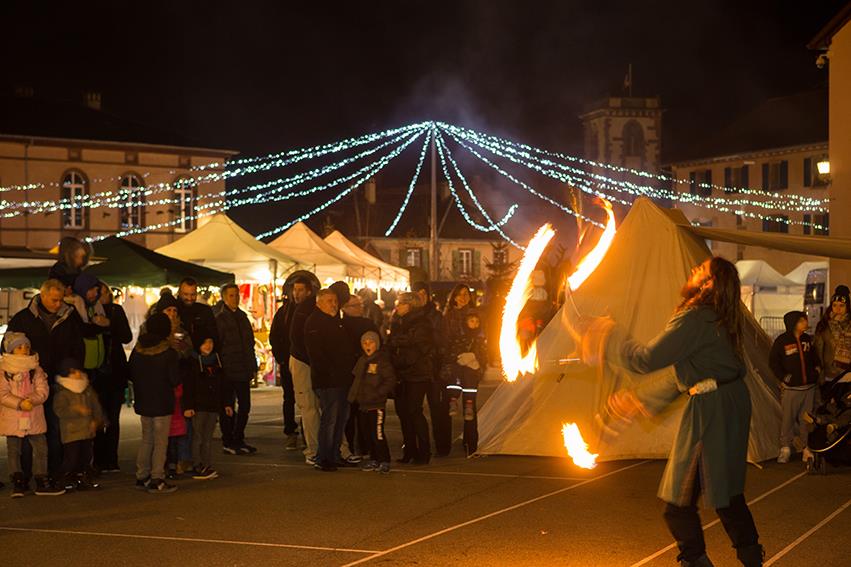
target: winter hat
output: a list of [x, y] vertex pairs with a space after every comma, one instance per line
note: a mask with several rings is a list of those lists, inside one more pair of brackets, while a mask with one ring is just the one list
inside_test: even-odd
[[368, 340], [374, 341], [376, 345], [380, 345], [380, 338], [378, 334], [374, 331], [368, 331], [363, 333], [360, 339], [361, 344]]
[[843, 285], [837, 286], [831, 299], [831, 302], [838, 301], [842, 302], [846, 304], [846, 306], [851, 306], [851, 291], [847, 286]]
[[79, 361], [71, 357], [65, 357], [60, 363], [57, 369], [59, 376], [68, 376], [72, 370], [82, 370], [82, 365]]
[[147, 320], [145, 324], [146, 332], [162, 340], [168, 338], [171, 332], [171, 321], [164, 313], [156, 313]]
[[329, 286], [328, 290], [329, 288], [337, 296], [338, 300], [338, 306], [341, 307], [345, 305], [349, 301], [350, 295], [349, 285], [342, 281], [337, 281]]
[[177, 300], [173, 295], [169, 294], [163, 294], [160, 298], [156, 304], [156, 311], [159, 313], [163, 313], [165, 309], [172, 307], [179, 308], [179, 304]]
[[24, 333], [19, 332], [7, 331], [3, 339], [3, 347], [5, 352], [12, 353], [16, 347], [26, 344], [31, 347], [31, 342]]
[[81, 272], [74, 281], [73, 286], [74, 293], [82, 297], [85, 297], [88, 291], [93, 288], [99, 288], [100, 284], [99, 280], [96, 277], [85, 272]]

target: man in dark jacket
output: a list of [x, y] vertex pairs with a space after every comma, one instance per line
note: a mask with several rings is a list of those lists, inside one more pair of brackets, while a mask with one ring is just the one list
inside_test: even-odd
[[193, 345], [197, 347], [202, 336], [212, 338], [218, 348], [218, 331], [212, 308], [204, 303], [197, 302], [198, 292], [198, 282], [192, 278], [185, 278], [179, 283], [178, 294], [178, 312], [183, 328], [188, 332]]
[[423, 403], [434, 377], [434, 360], [435, 350], [433, 329], [419, 303], [419, 297], [411, 292], [400, 294], [396, 311], [396, 316], [391, 326], [389, 344], [397, 375], [401, 383], [401, 391], [397, 396], [403, 398], [403, 411], [408, 421], [408, 427], [403, 429], [404, 445], [403, 462], [413, 462], [417, 464], [428, 464], [431, 454], [428, 424], [423, 413]]
[[101, 472], [118, 472], [118, 449], [120, 434], [120, 412], [125, 399], [124, 395], [128, 380], [129, 368], [123, 345], [132, 342], [132, 333], [125, 313], [122, 307], [114, 302], [112, 291], [109, 286], [101, 282], [100, 301], [103, 307], [105, 316], [111, 323], [103, 335], [106, 356], [104, 364], [92, 373], [94, 387], [105, 415], [105, 428], [97, 432], [94, 444], [94, 463]]
[[333, 291], [326, 289], [317, 293], [317, 309], [305, 322], [305, 341], [311, 363], [311, 383], [320, 403], [320, 421], [315, 468], [324, 471], [336, 471], [338, 464], [344, 463], [340, 451], [340, 447], [349, 410], [347, 398], [353, 379], [352, 371], [355, 361], [356, 354], [352, 349], [338, 312], [337, 297]]
[[792, 442], [796, 428], [804, 446], [803, 457], [805, 461], [812, 456], [806, 445], [808, 436], [807, 425], [800, 419], [803, 412], [810, 412], [815, 408], [819, 372], [817, 359], [810, 335], [805, 332], [809, 325], [806, 314], [800, 311], [792, 311], [784, 315], [786, 332], [777, 337], [772, 346], [769, 356], [770, 367], [781, 384], [782, 422], [778, 463], [786, 463], [790, 460]]
[[[82, 322], [73, 307], [64, 303], [65, 285], [58, 280], [50, 279], [42, 284], [39, 294], [32, 299], [28, 307], [15, 314], [8, 324], [8, 331], [22, 332], [30, 339], [32, 352], [39, 355], [39, 363], [47, 375], [49, 384], [53, 385], [61, 361], [67, 358], [83, 361], [85, 353], [81, 330]], [[51, 474], [57, 473], [62, 463], [62, 447], [60, 436], [58, 419], [52, 410], [52, 397], [43, 405], [47, 424], [47, 433], [49, 468]]]
[[412, 283], [412, 291], [418, 295], [422, 310], [432, 327], [435, 348], [434, 357], [434, 377], [427, 392], [427, 396], [435, 444], [435, 451], [437, 456], [447, 456], [451, 451], [452, 421], [449, 412], [449, 402], [448, 393], [444, 383], [439, 378], [440, 370], [443, 364], [443, 358], [446, 348], [446, 344], [442, 314], [438, 311], [432, 299], [429, 284], [421, 281]]
[[173, 492], [177, 488], [165, 482], [165, 464], [170, 425], [175, 403], [174, 389], [180, 382], [178, 353], [170, 347], [168, 339], [171, 332], [171, 323], [164, 313], [153, 314], [146, 322], [145, 331], [139, 338], [129, 361], [130, 377], [134, 387], [134, 410], [141, 418], [142, 440], [137, 457], [136, 488], [157, 493]]
[[279, 369], [283, 394], [282, 409], [284, 425], [285, 445], [285, 450], [297, 450], [297, 424], [295, 418], [295, 393], [292, 373], [289, 368], [290, 348], [290, 335], [296, 309], [312, 292], [312, 287], [305, 278], [294, 278], [288, 300], [275, 314], [270, 328], [269, 339], [273, 354]]
[[[239, 287], [234, 284], [226, 284], [222, 289], [222, 299], [214, 310], [219, 340], [219, 352], [224, 373], [226, 388], [229, 393], [229, 405], [235, 408], [235, 416], [230, 416], [222, 412], [220, 416], [220, 425], [224, 452], [232, 455], [254, 453], [257, 449], [245, 443], [244, 435], [251, 407], [250, 394], [250, 384], [256, 373], [258, 368], [254, 350], [254, 338], [252, 326], [246, 314], [239, 307]], [[238, 407], [234, 407], [234, 401], [238, 402]]]
[[318, 437], [320, 420], [319, 401], [312, 386], [311, 377], [310, 360], [305, 342], [305, 324], [308, 318], [316, 309], [316, 300], [313, 295], [309, 295], [295, 307], [291, 324], [289, 346], [290, 350], [289, 369], [293, 379], [295, 402], [300, 412], [302, 434], [306, 445], [304, 450], [305, 462], [309, 465], [314, 465], [318, 444]]

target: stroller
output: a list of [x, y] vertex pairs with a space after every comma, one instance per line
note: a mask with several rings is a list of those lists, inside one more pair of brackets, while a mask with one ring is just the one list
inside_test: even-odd
[[807, 471], [811, 474], [826, 474], [828, 464], [835, 466], [851, 464], [851, 373], [846, 373], [827, 388], [823, 396], [823, 403], [811, 414], [805, 414], [804, 418], [813, 428], [809, 435], [808, 446], [813, 455], [807, 462]]

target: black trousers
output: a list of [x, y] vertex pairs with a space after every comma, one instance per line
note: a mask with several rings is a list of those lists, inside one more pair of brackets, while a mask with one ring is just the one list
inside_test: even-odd
[[[421, 462], [429, 462], [431, 455], [430, 437], [428, 423], [423, 413], [423, 405], [432, 382], [425, 382], [406, 382], [404, 386], [404, 399], [405, 411], [409, 419], [408, 435], [404, 441], [406, 449], [415, 460]], [[403, 438], [405, 433], [403, 429]]]
[[85, 473], [92, 462], [93, 448], [93, 443], [91, 439], [86, 439], [63, 444], [63, 459], [60, 472], [63, 476], [67, 477]]
[[345, 429], [345, 437], [350, 449], [351, 453], [357, 455], [364, 455], [369, 454], [370, 449], [370, 434], [368, 429], [364, 429], [359, 417], [359, 405], [355, 402], [351, 402], [349, 416]]
[[414, 445], [408, 445], [408, 441], [410, 440], [412, 427], [408, 411], [407, 411], [405, 402], [406, 390], [406, 382], [398, 382], [394, 394], [394, 403], [395, 411], [399, 420], [403, 441], [403, 453], [402, 460], [414, 459]]
[[389, 446], [385, 436], [384, 423], [386, 414], [384, 409], [374, 409], [372, 410], [362, 410], [358, 412], [359, 429], [367, 434], [368, 447], [371, 460], [381, 463], [390, 463], [390, 455]]
[[295, 417], [295, 394], [292, 374], [290, 372], [287, 364], [278, 364], [280, 371], [280, 377], [283, 393], [282, 408], [284, 431], [284, 435], [292, 435], [297, 432], [298, 426]]
[[220, 426], [223, 445], [230, 447], [237, 447], [245, 443], [245, 429], [248, 421], [251, 408], [250, 381], [225, 381], [227, 403], [234, 408], [234, 416], [228, 416], [223, 410], [220, 414]]
[[444, 384], [437, 380], [435, 380], [430, 383], [427, 395], [436, 454], [439, 456], [445, 456], [449, 454], [451, 450], [452, 434], [452, 421], [449, 412], [449, 397]]
[[98, 391], [98, 398], [103, 409], [106, 422], [105, 430], [98, 430], [94, 443], [94, 464], [101, 469], [109, 469], [118, 468], [118, 451], [120, 435], [120, 412], [125, 399], [123, 387], [119, 388], [107, 388], [102, 391]]
[[[684, 506], [666, 505], [664, 513], [665, 521], [679, 548], [678, 561], [694, 561], [706, 553], [703, 531], [696, 504], [701, 491], [700, 475], [696, 473], [690, 505]], [[758, 546], [758, 533], [751, 514], [743, 495], [732, 496], [728, 507], [715, 509], [740, 558], [744, 550]]]
[[[477, 450], [478, 439], [477, 420], [477, 392], [462, 392], [463, 412], [464, 418], [463, 443], [467, 456], [474, 454]], [[467, 411], [468, 407], [472, 409], [472, 419], [468, 419]]]

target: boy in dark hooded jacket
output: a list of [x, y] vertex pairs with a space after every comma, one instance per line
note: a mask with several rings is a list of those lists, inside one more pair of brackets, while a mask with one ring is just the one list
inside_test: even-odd
[[361, 347], [364, 353], [357, 362], [353, 370], [354, 380], [349, 392], [348, 401], [358, 405], [359, 428], [366, 433], [369, 446], [370, 461], [363, 465], [362, 470], [390, 473], [390, 453], [384, 430], [386, 400], [396, 386], [396, 377], [389, 354], [381, 348], [380, 338], [377, 332], [369, 331], [361, 336]]
[[819, 364], [811, 338], [805, 331], [808, 327], [807, 315], [800, 311], [792, 311], [784, 315], [786, 332], [777, 337], [772, 346], [769, 356], [770, 367], [781, 384], [782, 423], [780, 445], [779, 463], [787, 463], [791, 456], [791, 446], [796, 428], [805, 447], [803, 453], [804, 461], [812, 457], [806, 446], [808, 433], [806, 425], [801, 419], [802, 414], [812, 411], [815, 407], [819, 372]]

